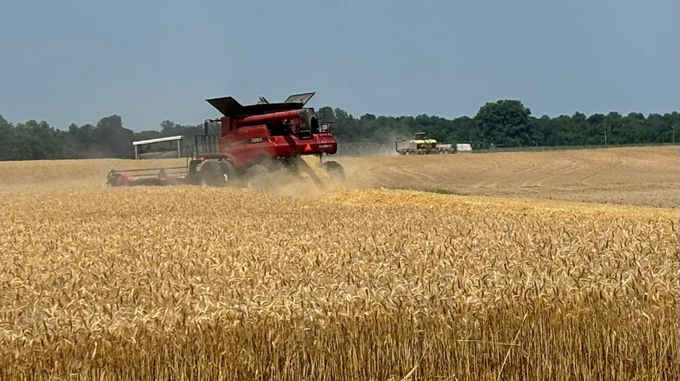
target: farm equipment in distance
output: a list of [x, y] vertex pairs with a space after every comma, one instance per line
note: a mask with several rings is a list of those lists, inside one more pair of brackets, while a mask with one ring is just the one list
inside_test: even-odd
[[[186, 166], [127, 170], [111, 170], [107, 177], [107, 185], [116, 186], [191, 184], [215, 186], [243, 186], [254, 187], [271, 173], [282, 170], [308, 174], [320, 187], [324, 185], [314, 170], [302, 159], [302, 155], [317, 155], [321, 161], [324, 155], [332, 155], [337, 152], [338, 144], [330, 129], [331, 123], [320, 123], [313, 109], [304, 107], [315, 93], [304, 93], [289, 96], [283, 103], [269, 103], [262, 96], [257, 104], [243, 106], [232, 97], [206, 99], [210, 104], [223, 114], [220, 118], [206, 120], [204, 124], [204, 134], [195, 136], [193, 145], [185, 147]], [[320, 164], [330, 179], [344, 179], [344, 168], [336, 161], [327, 161]], [[219, 133], [210, 133], [213, 126], [219, 124]]]
[[395, 151], [401, 155], [418, 155], [441, 154], [452, 154], [456, 152], [455, 147], [451, 144], [440, 144], [434, 139], [428, 138], [424, 132], [417, 132], [412, 140], [398, 139], [395, 142]]

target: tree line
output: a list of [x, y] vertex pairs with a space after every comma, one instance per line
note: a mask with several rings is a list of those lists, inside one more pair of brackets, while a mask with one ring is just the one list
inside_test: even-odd
[[553, 146], [614, 145], [668, 143], [675, 143], [675, 129], [680, 127], [680, 120], [678, 112], [644, 115], [640, 113], [632, 112], [625, 116], [617, 112], [605, 114], [597, 113], [590, 116], [577, 112], [573, 116], [563, 115], [552, 118], [545, 115], [539, 118], [533, 117], [530, 110], [517, 100], [502, 100], [482, 106], [474, 117], [463, 116], [455, 119], [449, 119], [427, 115], [394, 117], [366, 114], [357, 118], [338, 108], [323, 107], [318, 112], [321, 119], [326, 119], [333, 122], [333, 132], [340, 142], [393, 142], [395, 138], [408, 138], [418, 131], [425, 132], [428, 136], [441, 142], [454, 143], [470, 143], [476, 148], [538, 146]]
[[[409, 138], [420, 131], [441, 142], [456, 143], [470, 143], [475, 148], [536, 146], [616, 145], [667, 143], [675, 143], [675, 130], [680, 124], [678, 112], [645, 115], [633, 112], [625, 116], [615, 112], [587, 116], [579, 112], [571, 116], [563, 115], [553, 118], [546, 116], [536, 118], [519, 100], [502, 100], [483, 105], [474, 117], [463, 116], [453, 119], [425, 115], [393, 117], [389, 116], [378, 116], [368, 113], [357, 118], [342, 109], [325, 106], [316, 111], [320, 120], [332, 122], [332, 130], [340, 143], [360, 142], [393, 143], [396, 138]], [[96, 125], [87, 124], [82, 126], [71, 124], [67, 130], [57, 129], [44, 121], [38, 122], [34, 120], [14, 125], [0, 116], [0, 160], [78, 159], [83, 158], [133, 158], [132, 141], [184, 134], [186, 141], [193, 141], [193, 136], [205, 133], [202, 125], [180, 125], [168, 120], [161, 122], [160, 129], [136, 132], [124, 127], [122, 118], [116, 114], [101, 119]]]

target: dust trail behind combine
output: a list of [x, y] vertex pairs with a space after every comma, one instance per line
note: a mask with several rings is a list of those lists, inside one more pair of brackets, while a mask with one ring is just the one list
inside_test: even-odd
[[[343, 180], [331, 177], [323, 167], [321, 161], [315, 157], [307, 156], [302, 158], [304, 164], [297, 173], [293, 173], [284, 171], [280, 171], [266, 175], [266, 179], [264, 185], [258, 190], [280, 195], [292, 196], [317, 197], [339, 189], [349, 188], [358, 189], [370, 188], [372, 184], [359, 175], [360, 168], [354, 165], [345, 166], [345, 178]], [[336, 161], [336, 157], [331, 160]]]

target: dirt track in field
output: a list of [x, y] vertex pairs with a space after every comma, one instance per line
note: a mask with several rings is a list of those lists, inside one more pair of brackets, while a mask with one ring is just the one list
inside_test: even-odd
[[417, 189], [440, 189], [463, 195], [486, 195], [540, 198], [640, 205], [660, 207], [677, 207], [679, 186], [678, 166], [679, 152], [678, 147], [646, 147], [642, 148], [626, 148], [540, 152], [526, 152], [446, 155], [343, 158], [337, 159], [346, 166], [351, 177], [358, 184], [370, 187], [410, 188]]

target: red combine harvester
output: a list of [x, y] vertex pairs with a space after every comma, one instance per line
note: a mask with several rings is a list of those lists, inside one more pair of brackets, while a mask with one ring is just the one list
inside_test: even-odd
[[[231, 97], [208, 99], [209, 103], [224, 115], [220, 118], [206, 120], [204, 124], [205, 134], [195, 136], [194, 145], [185, 148], [187, 162], [186, 167], [156, 168], [132, 170], [112, 170], [107, 177], [107, 183], [112, 186], [190, 184], [216, 186], [243, 186], [256, 187], [257, 181], [272, 172], [284, 169], [295, 172], [299, 171], [307, 173], [319, 185], [323, 185], [316, 174], [300, 156], [305, 155], [318, 155], [321, 161], [324, 154], [333, 156], [337, 151], [337, 142], [330, 130], [330, 123], [319, 123], [313, 108], [304, 107], [315, 93], [290, 95], [283, 103], [268, 103], [262, 96], [258, 104], [243, 106]], [[341, 165], [333, 161], [322, 162], [323, 168], [331, 178], [344, 178], [344, 171]], [[210, 129], [219, 122], [220, 134], [210, 134]]]

